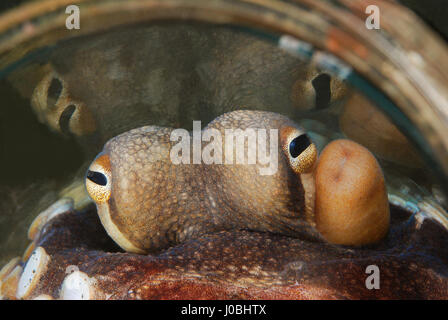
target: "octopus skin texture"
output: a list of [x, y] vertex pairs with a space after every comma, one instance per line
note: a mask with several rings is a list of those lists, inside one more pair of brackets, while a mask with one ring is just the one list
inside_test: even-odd
[[[215, 142], [220, 141], [213, 150], [213, 155], [219, 157], [209, 164], [201, 160], [195, 165], [190, 146], [194, 142], [197, 132], [190, 137], [189, 132], [184, 132], [186, 143], [186, 157], [179, 163], [174, 161], [172, 152], [178, 145], [178, 138], [172, 139], [174, 129], [154, 126], [141, 127], [124, 133], [110, 140], [92, 163], [86, 175], [86, 188], [96, 204], [100, 218], [108, 234], [126, 251], [138, 253], [155, 252], [205, 234], [219, 231], [244, 229], [304, 238], [314, 241], [322, 241], [322, 235], [316, 230], [325, 230], [323, 236], [337, 244], [360, 245], [373, 243], [385, 236], [389, 227], [389, 207], [382, 172], [375, 158], [368, 150], [357, 144], [346, 140], [338, 140], [331, 143], [324, 149], [322, 159], [318, 161], [317, 149], [304, 130], [289, 118], [276, 113], [261, 111], [240, 110], [223, 114], [211, 122], [202, 130], [202, 134], [213, 132]], [[258, 158], [249, 161], [249, 156], [261, 154], [260, 135], [255, 140], [256, 131], [265, 133], [265, 148], [275, 160], [275, 169], [263, 174], [268, 167]], [[252, 130], [254, 139], [239, 140], [229, 130], [239, 130], [246, 133]], [[239, 144], [243, 150], [247, 161], [236, 162]], [[199, 144], [204, 151], [209, 145], [199, 140]], [[338, 235], [333, 234], [334, 229], [338, 230]]]
[[[333, 245], [325, 242], [316, 243], [269, 233], [245, 231], [223, 231], [185, 242], [155, 255], [141, 255], [123, 252], [108, 237], [101, 225], [94, 206], [81, 212], [70, 210], [62, 212], [46, 223], [32, 242], [36, 248], [28, 263], [18, 262], [12, 269], [25, 268], [21, 275], [12, 272], [2, 279], [2, 296], [7, 299], [238, 299], [446, 299], [448, 295], [448, 284], [446, 271], [448, 238], [445, 229], [434, 220], [413, 215], [397, 207], [392, 207], [393, 217], [391, 231], [383, 241], [374, 247], [359, 249]], [[381, 285], [379, 290], [366, 288], [366, 268], [370, 265], [377, 265], [381, 272]], [[16, 281], [4, 281], [17, 277]]]
[[[86, 179], [87, 187], [95, 203], [83, 210], [75, 210], [71, 202], [63, 199], [38, 216], [30, 228], [28, 235], [32, 243], [21, 259], [15, 259], [0, 271], [0, 296], [9, 299], [372, 299], [439, 299], [448, 297], [446, 245], [448, 240], [445, 228], [421, 212], [412, 214], [400, 207], [388, 204], [381, 169], [373, 156], [364, 148], [351, 141], [337, 140], [327, 145], [319, 159], [315, 147], [302, 128], [284, 116], [272, 113], [246, 110], [223, 114], [207, 126], [222, 132], [223, 128], [250, 128], [279, 129], [278, 169], [274, 174], [265, 176], [258, 175], [259, 164], [217, 165], [172, 165], [166, 157], [171, 142], [168, 133], [173, 129], [150, 126], [133, 130], [109, 141], [90, 167]], [[376, 289], [368, 288], [370, 266], [376, 266], [381, 272], [381, 286]], [[114, 233], [114, 227], [127, 236], [135, 234], [130, 247]], [[117, 224], [113, 215], [132, 216]], [[123, 197], [121, 205], [108, 201], [116, 196]], [[212, 195], [206, 186], [222, 188]], [[169, 185], [167, 177], [183, 183]], [[387, 205], [379, 216], [375, 210], [380, 210], [385, 200]], [[186, 183], [195, 179], [197, 183], [188, 189]], [[180, 203], [169, 198], [181, 194]], [[335, 207], [331, 202], [339, 197], [341, 201]], [[222, 201], [221, 205], [209, 206], [213, 202]], [[104, 218], [105, 211], [109, 216], [109, 223]]]

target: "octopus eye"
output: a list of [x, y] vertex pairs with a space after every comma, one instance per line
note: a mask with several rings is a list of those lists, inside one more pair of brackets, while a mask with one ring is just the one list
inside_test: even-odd
[[289, 149], [290, 155], [294, 158], [296, 158], [311, 145], [311, 141], [310, 140], [306, 134], [302, 134], [291, 141], [289, 145]]
[[101, 203], [109, 200], [111, 192], [111, 175], [109, 155], [101, 153], [93, 162], [90, 166], [87, 172], [85, 181], [87, 190], [91, 198], [97, 203]]
[[87, 179], [99, 185], [103, 186], [107, 185], [107, 177], [103, 174], [102, 173], [88, 170], [87, 175]]
[[287, 127], [282, 128], [280, 133], [282, 146], [290, 165], [294, 172], [298, 174], [313, 172], [317, 159], [317, 149], [310, 139], [308, 135], [304, 133], [301, 129], [294, 127], [287, 126]]

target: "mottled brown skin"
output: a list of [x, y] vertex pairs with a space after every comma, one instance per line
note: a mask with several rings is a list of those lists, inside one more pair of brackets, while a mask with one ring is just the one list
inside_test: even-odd
[[[105, 146], [100, 156], [107, 156], [110, 160], [111, 191], [109, 199], [104, 203], [97, 203], [99, 208], [107, 207], [113, 224], [138, 248], [148, 252], [153, 252], [201, 235], [222, 230], [239, 229], [246, 229], [271, 232], [317, 240], [321, 238], [306, 220], [305, 199], [305, 189], [300, 177], [292, 170], [280, 142], [278, 153], [278, 171], [272, 175], [259, 175], [260, 163], [252, 164], [213, 165], [173, 164], [169, 156], [169, 151], [176, 142], [170, 142], [170, 134], [173, 129], [150, 126], [129, 131], [110, 140]], [[226, 141], [224, 129], [237, 128], [241, 129], [252, 128], [279, 129], [292, 127], [304, 133], [300, 127], [286, 117], [269, 112], [249, 111], [236, 111], [223, 115], [212, 122], [206, 127], [218, 129]]]
[[[448, 299], [448, 283], [446, 269], [448, 262], [448, 237], [445, 229], [434, 220], [426, 219], [422, 223], [412, 217], [410, 213], [392, 206], [393, 218], [391, 232], [383, 242], [372, 248], [354, 249], [323, 243], [315, 243], [273, 234], [245, 231], [221, 232], [201, 237], [171, 248], [157, 255], [138, 255], [121, 252], [104, 232], [94, 208], [81, 212], [67, 212], [50, 221], [36, 240], [36, 244], [44, 248], [51, 258], [48, 268], [42, 276], [38, 286], [30, 293], [29, 300], [44, 293], [58, 299], [62, 281], [67, 275], [65, 271], [68, 266], [75, 266], [96, 280], [96, 298], [121, 299]], [[379, 290], [368, 290], [365, 285], [367, 265], [376, 264], [381, 270], [381, 286]]]

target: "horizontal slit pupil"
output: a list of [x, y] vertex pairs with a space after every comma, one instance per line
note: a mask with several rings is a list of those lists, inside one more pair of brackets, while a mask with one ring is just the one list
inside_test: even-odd
[[99, 185], [105, 186], [107, 183], [107, 179], [105, 175], [99, 172], [93, 171], [88, 170], [87, 174], [87, 178], [91, 181]]
[[304, 134], [295, 138], [290, 142], [289, 149], [291, 156], [294, 158], [298, 157], [311, 143], [311, 142], [306, 134]]

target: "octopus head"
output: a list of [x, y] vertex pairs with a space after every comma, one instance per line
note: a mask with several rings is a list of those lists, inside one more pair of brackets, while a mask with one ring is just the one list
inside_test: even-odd
[[95, 201], [101, 221], [109, 235], [126, 251], [141, 253], [154, 252], [203, 235], [224, 230], [249, 230], [275, 233], [315, 241], [325, 240], [342, 245], [363, 245], [377, 242], [385, 236], [389, 227], [389, 208], [382, 172], [373, 155], [366, 148], [347, 140], [338, 140], [328, 145], [319, 160], [317, 148], [303, 128], [288, 118], [276, 113], [246, 110], [227, 113], [215, 119], [199, 132], [152, 126], [143, 127], [126, 132], [110, 140], [88, 169], [86, 177], [86, 186], [91, 198]]

